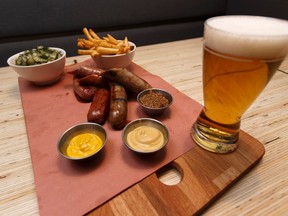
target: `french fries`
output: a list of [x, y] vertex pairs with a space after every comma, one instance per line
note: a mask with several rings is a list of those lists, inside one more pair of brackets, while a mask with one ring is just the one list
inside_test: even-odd
[[94, 57], [96, 56], [105, 55], [109, 55], [122, 54], [130, 52], [130, 51], [134, 48], [129, 45], [128, 41], [128, 37], [125, 37], [124, 40], [119, 40], [115, 39], [112, 35], [109, 34], [105, 37], [100, 38], [92, 29], [88, 29], [86, 28], [87, 27], [83, 28], [83, 32], [86, 37], [86, 39], [80, 38], [77, 40], [77, 44], [78, 50], [78, 54], [81, 55], [90, 55]]

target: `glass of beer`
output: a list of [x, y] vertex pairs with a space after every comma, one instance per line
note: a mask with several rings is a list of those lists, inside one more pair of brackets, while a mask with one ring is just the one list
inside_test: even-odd
[[241, 117], [261, 92], [270, 80], [285, 57], [288, 51], [288, 21], [273, 18], [254, 16], [220, 16], [208, 19], [205, 23], [204, 28], [203, 63], [203, 85], [204, 107], [198, 117], [191, 130], [191, 135], [197, 144], [207, 150], [218, 153], [226, 153], [234, 151], [238, 145]]

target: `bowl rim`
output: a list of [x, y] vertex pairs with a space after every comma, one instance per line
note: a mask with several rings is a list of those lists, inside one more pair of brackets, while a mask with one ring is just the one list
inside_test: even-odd
[[[166, 125], [164, 124], [160, 121], [153, 118], [147, 118], [143, 117], [145, 118], [138, 118], [130, 122], [126, 125], [122, 131], [122, 140], [125, 146], [127, 147], [134, 152], [144, 154], [154, 153], [162, 149], [169, 143], [170, 137], [170, 133]], [[148, 121], [153, 122], [161, 126], [165, 130], [167, 134], [167, 138], [166, 141], [164, 141], [163, 145], [159, 148], [149, 151], [144, 151], [138, 150], [132, 147], [126, 142], [125, 141], [124, 136], [125, 138], [127, 128], [129, 127], [136, 122], [138, 122], [139, 121]]]
[[21, 65], [17, 65], [14, 63], [16, 58], [21, 54], [28, 50], [21, 51], [11, 56], [7, 59], [7, 64], [12, 67], [19, 68], [35, 68], [40, 67], [46, 65], [52, 64], [56, 62], [60, 61], [64, 58], [66, 58], [66, 51], [64, 49], [56, 47], [49, 47], [47, 48], [54, 49], [61, 52], [62, 54], [63, 55], [59, 58], [50, 62], [43, 63], [41, 64], [29, 65], [25, 66]]
[[131, 52], [119, 54], [109, 55], [101, 55], [92, 57], [92, 56], [90, 57], [95, 58], [99, 58], [103, 57], [108, 58], [112, 58], [116, 57], [125, 56], [128, 54], [130, 54], [136, 51], [136, 44], [130, 41], [127, 42], [134, 47], [133, 50], [129, 51]]
[[[143, 107], [147, 109], [156, 110], [160, 110], [168, 108], [173, 102], [173, 98], [172, 94], [165, 90], [161, 88], [147, 88], [149, 89], [142, 90], [137, 96], [137, 102]], [[150, 91], [154, 91], [154, 90], [162, 92], [164, 92], [169, 95], [170, 95], [171, 99], [170, 101], [169, 99], [169, 102], [167, 106], [158, 108], [154, 108], [146, 106], [140, 102], [140, 95], [141, 97], [143, 93], [146, 92]]]
[[[101, 125], [96, 123], [90, 122], [85, 122], [83, 123], [79, 123], [72, 126], [68, 128], [63, 132], [62, 132], [57, 141], [57, 150], [59, 154], [60, 155], [67, 159], [71, 160], [76, 161], [87, 159], [92, 157], [98, 153], [103, 149], [106, 144], [107, 140], [107, 136], [108, 136], [106, 129]], [[79, 158], [71, 157], [68, 156], [62, 153], [60, 149], [60, 144], [62, 139], [66, 133], [73, 129], [77, 127], [83, 126], [88, 125], [93, 125], [98, 127], [102, 129], [104, 133], [105, 137], [105, 138], [101, 147], [95, 152], [94, 153], [84, 157]]]

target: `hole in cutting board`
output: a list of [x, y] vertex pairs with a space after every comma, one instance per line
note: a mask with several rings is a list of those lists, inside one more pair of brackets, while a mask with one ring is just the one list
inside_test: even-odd
[[156, 175], [157, 177], [160, 181], [161, 182], [166, 185], [176, 185], [180, 183], [182, 179], [183, 173], [182, 169], [181, 168], [177, 163], [173, 162], [161, 168], [157, 171], [156, 170]]

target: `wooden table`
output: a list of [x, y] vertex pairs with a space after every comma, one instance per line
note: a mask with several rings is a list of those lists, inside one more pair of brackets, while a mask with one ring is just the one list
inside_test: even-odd
[[[266, 152], [261, 162], [224, 194], [203, 213], [206, 215], [285, 215], [288, 210], [288, 129], [288, 94], [287, 90], [288, 76], [288, 60], [287, 58], [264, 91], [243, 117], [241, 128], [264, 144]], [[17, 74], [8, 67], [2, 67], [0, 71], [0, 146], [0, 215], [39, 215], [28, 141], [26, 131], [17, 78]], [[160, 76], [172, 85], [203, 105], [201, 76], [202, 64], [202, 38], [138, 47], [134, 62], [138, 64], [150, 72]], [[71, 64], [75, 59], [81, 61], [90, 57], [84, 56], [67, 58], [67, 64]]]

